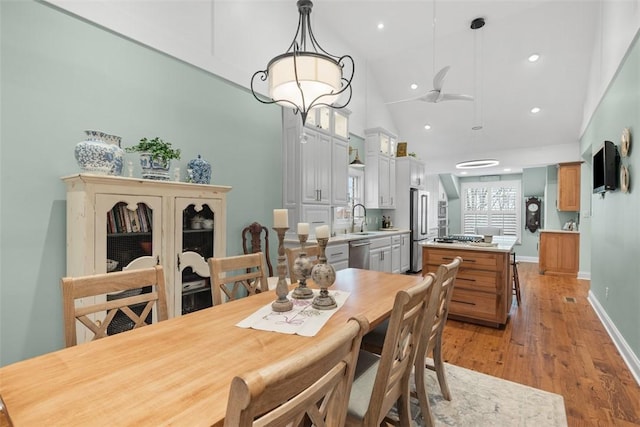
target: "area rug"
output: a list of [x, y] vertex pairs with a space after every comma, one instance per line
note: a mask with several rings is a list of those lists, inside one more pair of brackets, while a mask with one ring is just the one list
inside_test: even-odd
[[[567, 427], [567, 422], [563, 397], [559, 395], [487, 375], [445, 363], [448, 384], [452, 395], [452, 401], [446, 401], [441, 395], [435, 372], [429, 370], [425, 373], [430, 404], [434, 417], [436, 426], [480, 427], [504, 427], [528, 426], [543, 427]], [[424, 427], [417, 400], [412, 399], [412, 415], [414, 427]]]

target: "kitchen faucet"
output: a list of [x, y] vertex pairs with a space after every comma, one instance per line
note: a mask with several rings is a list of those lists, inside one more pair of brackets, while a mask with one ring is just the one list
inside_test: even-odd
[[359, 203], [354, 205], [352, 209], [352, 216], [351, 214], [352, 220], [352, 224], [351, 231], [354, 232], [355, 230], [355, 208], [359, 206], [363, 208], [364, 212], [364, 218], [361, 224], [361, 227], [360, 232], [364, 232], [364, 226], [366, 223], [366, 207], [362, 204]]

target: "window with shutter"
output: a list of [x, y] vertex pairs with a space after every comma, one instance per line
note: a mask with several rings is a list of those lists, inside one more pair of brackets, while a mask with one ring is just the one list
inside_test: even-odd
[[496, 181], [492, 182], [482, 182], [462, 183], [463, 200], [461, 204], [462, 208], [462, 229], [464, 234], [475, 234], [476, 227], [497, 227], [502, 229], [502, 234], [514, 236], [520, 241], [521, 229], [521, 190], [519, 181]]

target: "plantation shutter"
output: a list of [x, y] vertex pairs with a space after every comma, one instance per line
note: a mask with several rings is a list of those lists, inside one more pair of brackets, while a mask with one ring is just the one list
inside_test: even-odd
[[476, 227], [497, 227], [502, 229], [502, 234], [516, 237], [520, 240], [521, 218], [520, 213], [521, 209], [519, 201], [521, 200], [519, 181], [496, 181], [494, 182], [485, 182], [463, 183], [462, 188], [463, 192], [462, 215], [462, 229], [464, 234], [476, 234]]

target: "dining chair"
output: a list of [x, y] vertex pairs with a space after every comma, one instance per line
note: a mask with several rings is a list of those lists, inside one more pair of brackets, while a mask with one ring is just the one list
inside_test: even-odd
[[[65, 342], [67, 347], [77, 345], [77, 320], [94, 334], [92, 340], [99, 339], [115, 333], [144, 326], [153, 321], [154, 313], [156, 321], [162, 321], [168, 318], [167, 300], [163, 270], [160, 265], [148, 268], [76, 277], [65, 277], [61, 279], [65, 330]], [[76, 306], [76, 301], [81, 298], [105, 296], [106, 302], [101, 297], [99, 302]], [[91, 320], [90, 315], [105, 312], [104, 318]]]
[[[435, 370], [443, 397], [447, 400], [451, 400], [451, 394], [446, 380], [444, 364], [442, 357], [442, 337], [447, 318], [449, 305], [452, 295], [457, 273], [462, 262], [462, 258], [458, 256], [451, 263], [440, 265], [435, 274], [429, 273], [433, 278], [433, 282], [428, 299], [428, 303], [422, 333], [417, 351], [414, 374], [416, 389], [416, 394], [419, 400], [422, 415], [426, 426], [434, 426], [434, 421], [429, 405], [425, 382], [425, 369]], [[388, 322], [384, 322], [363, 337], [362, 348], [380, 354], [388, 331]], [[433, 355], [433, 365], [427, 364], [426, 359], [429, 354]]]
[[208, 259], [210, 274], [213, 304], [218, 305], [224, 303], [223, 298], [227, 301], [234, 300], [243, 296], [241, 291], [245, 290], [249, 296], [268, 290], [267, 271], [267, 266], [262, 252], [258, 252], [251, 254], [241, 255], [226, 257], [213, 257]]
[[[295, 261], [298, 257], [302, 250], [300, 246], [295, 248], [285, 248], [286, 258], [287, 258], [288, 270], [289, 277], [292, 283], [295, 283], [298, 279], [298, 277], [295, 277], [294, 270]], [[318, 245], [312, 245], [310, 246], [305, 246], [305, 252], [307, 257], [312, 261], [314, 265], [318, 263], [318, 257], [320, 253], [320, 249]]]
[[347, 412], [346, 426], [379, 426], [395, 403], [397, 409], [400, 426], [410, 426], [410, 391], [409, 384], [426, 312], [428, 296], [434, 281], [433, 275], [427, 275], [417, 284], [407, 290], [399, 291], [396, 295], [393, 308], [390, 316], [382, 350], [380, 355], [363, 350], [359, 352], [358, 360]]
[[368, 320], [363, 318], [352, 318], [338, 331], [320, 342], [311, 346], [305, 346], [291, 356], [271, 363], [263, 367], [234, 378], [231, 384], [224, 425], [228, 427], [271, 426], [291, 426], [308, 425], [332, 427], [342, 427], [346, 416], [347, 402], [351, 387], [362, 336], [369, 328]]
[[[263, 226], [259, 222], [254, 222], [243, 229], [241, 235], [242, 237], [243, 253], [248, 254], [262, 252], [264, 253], [268, 270], [268, 277], [273, 277], [273, 268], [271, 262], [269, 248], [269, 232], [268, 228]], [[262, 242], [262, 237], [264, 234], [264, 249]], [[249, 238], [250, 236], [250, 246], [247, 245]]]
[[0, 395], [0, 427], [12, 427], [13, 425], [12, 421], [10, 417], [4, 401]]

